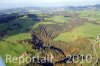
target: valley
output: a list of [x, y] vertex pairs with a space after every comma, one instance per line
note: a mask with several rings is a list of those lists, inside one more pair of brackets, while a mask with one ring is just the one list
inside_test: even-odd
[[[98, 66], [100, 66], [100, 47], [97, 46], [100, 44], [100, 35], [98, 39], [97, 38], [97, 37], [100, 33], [100, 10], [94, 9], [83, 9], [77, 10], [66, 9], [63, 11], [57, 11], [55, 10], [49, 11], [49, 7], [48, 9], [43, 9], [28, 8], [24, 9], [20, 9], [10, 10], [9, 9], [2, 12], [0, 12], [0, 53], [5, 62], [6, 66], [92, 66], [96, 59], [96, 55], [93, 48], [94, 43], [96, 43], [96, 46], [95, 46], [97, 53], [99, 61], [95, 64]], [[31, 62], [27, 63], [23, 63], [20, 65], [17, 64], [19, 63], [6, 63], [6, 54], [10, 54], [12, 56], [21, 57], [19, 56], [28, 57], [32, 58], [32, 56], [37, 56], [41, 57], [49, 55], [52, 57], [53, 57], [53, 63], [36, 63], [38, 62], [33, 63]], [[75, 63], [76, 60], [77, 62], [77, 56], [79, 57], [77, 63]], [[91, 62], [87, 62], [86, 59], [89, 61]], [[83, 61], [85, 62], [81, 63], [83, 59]], [[70, 63], [67, 62], [69, 61]], [[24, 54], [25, 52], [25, 56]], [[74, 57], [74, 61], [73, 60]], [[97, 41], [94, 41], [95, 40]], [[36, 59], [37, 61], [37, 58]]]

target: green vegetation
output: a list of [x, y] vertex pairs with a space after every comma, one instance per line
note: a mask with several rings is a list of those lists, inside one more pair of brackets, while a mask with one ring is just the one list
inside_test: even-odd
[[45, 25], [48, 24], [46, 25], [51, 24], [56, 24], [52, 22], [38, 22], [40, 23], [36, 23], [33, 27], [34, 28], [38, 27], [40, 25]]
[[85, 37], [90, 38], [88, 37], [92, 38], [91, 37], [95, 39], [98, 34], [100, 34], [100, 30], [99, 32], [100, 28], [100, 26], [98, 25], [91, 24], [89, 23], [84, 24], [86, 25], [80, 26], [68, 32], [64, 33], [62, 33], [55, 38], [54, 40], [58, 41], [56, 40], [67, 41], [72, 41], [76, 39], [78, 37]]
[[19, 33], [21, 34], [17, 34], [9, 37], [5, 39], [6, 41], [15, 42], [19, 40], [31, 39], [31, 34], [29, 33]]
[[88, 18], [88, 20], [100, 21], [100, 17], [99, 19], [100, 15], [100, 11], [92, 10], [85, 10], [83, 11], [76, 11], [76, 13], [78, 13], [80, 17]]
[[[10, 21], [7, 23], [0, 23], [0, 52], [5, 62], [5, 55], [7, 54], [11, 54], [12, 56], [16, 56], [18, 57], [25, 52], [27, 52], [33, 56], [34, 55], [41, 55], [41, 56], [47, 53], [48, 55], [48, 51], [52, 54], [54, 54], [56, 58], [56, 59], [53, 60], [58, 60], [60, 57], [60, 61], [62, 59], [64, 54], [66, 55], [69, 54], [75, 55], [73, 54], [83, 53], [85, 57], [88, 53], [90, 53], [94, 56], [95, 56], [93, 53], [93, 47], [92, 49], [93, 43], [92, 44], [93, 40], [95, 40], [98, 34], [100, 34], [100, 11], [92, 10], [88, 10], [72, 11], [67, 13], [66, 11], [62, 13], [65, 13], [63, 14], [59, 14], [59, 12], [56, 14], [55, 14], [51, 12], [51, 14], [45, 13], [45, 14], [40, 12], [40, 11], [31, 10], [29, 11], [30, 15], [28, 14], [24, 14], [24, 16], [19, 17], [12, 21]], [[37, 44], [35, 45], [39, 44], [41, 47], [42, 43], [44, 47], [46, 46], [45, 50], [42, 50], [46, 53], [44, 53], [38, 49], [38, 47], [34, 45]], [[18, 64], [13, 64], [7, 63], [7, 66], [18, 66]], [[98, 48], [96, 49], [100, 59], [100, 49]], [[83, 64], [83, 66], [90, 66], [91, 64], [91, 63], [89, 64]], [[51, 49], [49, 48], [48, 50], [48, 46], [53, 46], [55, 47]], [[38, 28], [38, 30], [34, 30], [34, 28]], [[25, 66], [24, 64], [20, 66]], [[87, 20], [83, 19], [86, 18]], [[35, 39], [32, 38], [36, 37], [35, 38]], [[83, 52], [86, 51], [88, 52]], [[73, 64], [71, 65], [73, 66]], [[34, 13], [35, 12], [37, 13]], [[46, 27], [43, 27], [44, 26]], [[34, 42], [36, 43], [33, 43]]]
[[[10, 54], [13, 58], [14, 56], [18, 57], [23, 53], [27, 51], [31, 51], [32, 50], [30, 45], [24, 44], [15, 43], [8, 41], [0, 41], [0, 53], [4, 60], [5, 62], [6, 60], [5, 59], [7, 58], [5, 58], [7, 54]], [[19, 64], [11, 63], [7, 63], [7, 66], [14, 66], [12, 65], [16, 66]]]
[[61, 23], [63, 23], [66, 22], [64, 23], [68, 22], [69, 18], [67, 18], [63, 16], [54, 16], [50, 18], [45, 18], [45, 20], [50, 21]]

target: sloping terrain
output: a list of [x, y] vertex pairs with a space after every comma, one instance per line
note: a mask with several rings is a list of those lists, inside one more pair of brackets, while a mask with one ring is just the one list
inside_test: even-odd
[[[15, 16], [14, 14], [13, 14], [9, 16], [8, 13], [6, 16], [4, 15], [0, 17], [0, 53], [5, 61], [5, 58], [6, 54], [12, 54], [10, 55], [19, 57], [25, 53], [29, 56], [31, 57], [33, 56], [37, 56], [37, 55], [41, 57], [43, 56], [50, 55], [54, 57], [53, 59], [53, 63], [43, 63], [45, 64], [34, 62], [36, 63], [24, 63], [20, 66], [63, 66], [79, 66], [77, 65], [84, 66], [91, 66], [95, 60], [96, 58], [93, 48], [93, 42], [96, 38], [99, 33], [100, 35], [100, 28], [99, 19], [100, 15], [99, 14], [100, 12], [98, 11], [92, 11], [94, 12], [96, 16], [94, 18], [94, 14], [90, 13], [90, 11], [86, 11], [86, 13], [83, 11], [73, 11], [73, 13], [71, 12], [61, 11], [63, 12], [55, 12], [57, 13], [52, 12], [51, 14], [46, 13], [38, 14], [26, 13], [23, 15], [17, 16], [16, 14], [16, 18], [11, 18]], [[82, 64], [80, 63], [82, 59], [80, 56], [82, 54], [85, 59], [88, 54], [91, 54], [94, 59], [89, 63], [84, 63]], [[80, 58], [78, 63], [74, 63], [73, 58], [75, 54], [75, 61], [76, 59], [77, 54], [79, 58]], [[7, 66], [19, 66], [16, 62], [16, 64], [6, 63]], [[96, 46], [96, 49], [99, 57], [100, 59], [100, 52], [99, 54], [100, 49]], [[67, 63], [69, 58], [71, 63]], [[71, 55], [71, 59], [69, 56], [66, 56], [70, 54]], [[86, 60], [84, 59], [83, 59], [84, 61]], [[10, 18], [12, 19], [9, 19]], [[95, 19], [92, 19], [93, 18]], [[5, 21], [6, 20], [8, 21]], [[99, 64], [99, 61], [98, 62]]]

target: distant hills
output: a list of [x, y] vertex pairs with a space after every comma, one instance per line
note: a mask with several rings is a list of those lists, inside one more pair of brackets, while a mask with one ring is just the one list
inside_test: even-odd
[[100, 4], [96, 4], [98, 5], [88, 6], [76, 6], [78, 7], [73, 6], [67, 7], [66, 6], [63, 8], [67, 9], [76, 10], [80, 10], [93, 9], [100, 10]]
[[57, 7], [28, 7], [18, 8], [10, 9], [6, 9], [0, 10], [0, 15], [4, 13], [22, 13], [33, 12], [37, 13], [36, 12], [40, 13], [38, 12], [49, 12], [50, 11], [51, 12], [58, 11], [71, 10], [87, 10], [91, 9], [100, 10], [100, 4], [95, 4], [97, 5], [89, 6], [91, 5], [85, 6], [71, 6], [67, 7], [69, 6]]

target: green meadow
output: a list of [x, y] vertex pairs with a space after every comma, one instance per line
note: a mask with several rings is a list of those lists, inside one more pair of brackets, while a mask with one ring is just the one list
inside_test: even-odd
[[[67, 30], [67, 28], [63, 29], [66, 30], [66, 31], [61, 31], [63, 32], [58, 31], [61, 32], [53, 39], [52, 40], [57, 42], [62, 41], [60, 42], [65, 42], [65, 44], [68, 44], [67, 42], [69, 42], [71, 44], [70, 42], [72, 42], [72, 45], [74, 41], [81, 40], [85, 43], [83, 39], [84, 38], [88, 38], [92, 43], [96, 38], [99, 33], [100, 35], [100, 11], [92, 10], [86, 10], [82, 11], [72, 11], [73, 13], [77, 13], [79, 16], [74, 15], [74, 17], [67, 18], [67, 17], [61, 15], [55, 16], [55, 15], [47, 17], [44, 17], [48, 15], [42, 14], [41, 13], [36, 16], [42, 20], [38, 21], [35, 21], [30, 18], [29, 17], [25, 15], [26, 16], [20, 17], [18, 18], [13, 21], [11, 21], [8, 23], [6, 23], [0, 24], [0, 30], [7, 30], [7, 35], [2, 38], [0, 36], [0, 53], [4, 60], [5, 62], [5, 58], [6, 54], [12, 54], [10, 55], [19, 57], [22, 54], [27, 51], [31, 52], [31, 50], [34, 54], [38, 55], [40, 52], [33, 49], [32, 50], [32, 45], [30, 44], [28, 44], [24, 42], [23, 43], [17, 42], [20, 41], [27, 39], [32, 39], [32, 30], [35, 28], [39, 27], [41, 25], [50, 25], [55, 24], [64, 26], [63, 25], [63, 24], [68, 26], [69, 23], [71, 19], [73, 19], [77, 17], [77, 18], [79, 17], [88, 19], [84, 24], [80, 25], [77, 25], [79, 26], [73, 28], [68, 31]], [[80, 45], [74, 46], [77, 47], [82, 48], [86, 47], [86, 45], [87, 44], [82, 44], [81, 46], [81, 41], [78, 44], [77, 42], [75, 43]], [[87, 53], [92, 50], [91, 48], [91, 50], [87, 48], [84, 49], [86, 50], [88, 51], [86, 52], [85, 53], [83, 48], [81, 51], [80, 49], [80, 52], [83, 52], [83, 54], [87, 54]], [[6, 62], [7, 66], [19, 66], [16, 62], [16, 64], [7, 63]], [[96, 49], [99, 57], [100, 59], [100, 48], [98, 48]], [[83, 64], [83, 66], [89, 66], [92, 64]], [[21, 66], [25, 66], [23, 63]], [[92, 45], [87, 45], [88, 46], [90, 47]], [[92, 23], [95, 22], [96, 24]], [[68, 47], [69, 46], [71, 45], [68, 45]], [[65, 45], [63, 45], [65, 46], [67, 45]], [[43, 18], [45, 19], [42, 19]]]
[[71, 31], [59, 34], [54, 40], [57, 41], [57, 40], [60, 41], [58, 40], [65, 41], [72, 41], [76, 39], [78, 38], [76, 37], [88, 37], [86, 38], [92, 37], [94, 40], [99, 33], [100, 35], [100, 26], [99, 25], [89, 24], [91, 23], [87, 23], [83, 25], [73, 29], [72, 31], [71, 29]]

